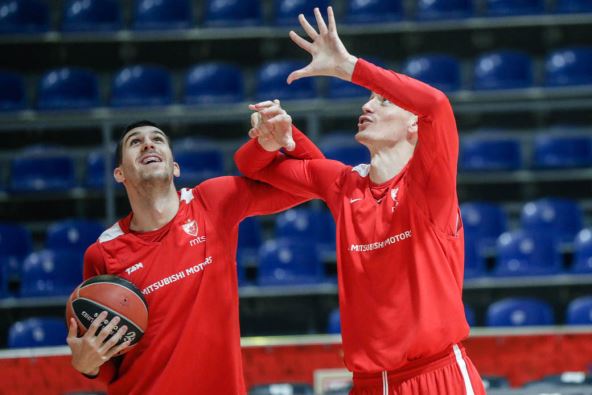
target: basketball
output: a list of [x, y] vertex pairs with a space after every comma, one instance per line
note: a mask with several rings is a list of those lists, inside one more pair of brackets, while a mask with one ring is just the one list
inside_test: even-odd
[[148, 311], [147, 304], [140, 290], [132, 283], [120, 277], [112, 275], [99, 275], [86, 280], [75, 289], [70, 296], [66, 308], [66, 318], [69, 326], [71, 316], [77, 320], [79, 335], [83, 335], [98, 315], [103, 311], [107, 311], [108, 315], [101, 325], [101, 329], [105, 326], [116, 316], [120, 316], [120, 321], [107, 339], [117, 332], [121, 326], [126, 325], [128, 329], [126, 334], [119, 340], [118, 345], [127, 340], [131, 341], [130, 345], [122, 353], [129, 351], [142, 337], [147, 327], [148, 321]]

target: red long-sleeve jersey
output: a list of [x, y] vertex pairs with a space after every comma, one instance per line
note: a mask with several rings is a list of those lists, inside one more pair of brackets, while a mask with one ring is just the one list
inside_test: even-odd
[[[209, 394], [234, 395], [246, 393], [241, 362], [237, 275], [235, 261], [239, 221], [248, 216], [272, 213], [286, 209], [307, 200], [279, 190], [262, 183], [241, 177], [221, 177], [206, 181], [192, 189], [183, 189], [179, 192], [180, 206], [176, 216], [166, 225], [156, 231], [141, 233], [130, 231], [131, 214], [119, 221], [101, 235], [97, 242], [90, 246], [85, 255], [84, 264], [84, 279], [100, 274], [115, 274], [132, 282], [141, 290], [148, 304], [149, 320], [147, 330], [138, 345], [122, 357], [109, 361], [100, 368], [100, 378], [108, 382], [109, 394]], [[303, 158], [323, 157], [319, 150], [300, 154], [298, 150], [293, 155]], [[297, 134], [296, 141], [302, 148], [306, 146], [306, 137]]]
[[456, 191], [456, 170], [458, 150], [458, 136], [454, 117], [448, 100], [442, 92], [409, 77], [386, 70], [360, 59], [355, 66], [352, 81], [365, 87], [418, 116], [418, 142], [411, 160], [394, 178], [378, 186], [369, 179], [369, 165], [363, 163], [353, 168], [331, 160], [301, 160], [287, 159], [267, 153], [254, 140], [246, 144], [234, 155], [238, 168], [247, 176], [264, 181], [290, 192], [325, 200], [335, 219], [337, 227], [338, 283], [345, 365], [353, 372], [375, 372], [398, 369], [410, 361], [436, 354], [467, 337], [469, 331], [462, 302], [463, 260], [463, 234]]

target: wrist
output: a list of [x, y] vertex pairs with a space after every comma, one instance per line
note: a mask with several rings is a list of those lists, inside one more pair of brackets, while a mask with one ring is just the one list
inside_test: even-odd
[[342, 61], [338, 63], [337, 68], [337, 76], [342, 79], [347, 81], [351, 81], [355, 67], [358, 58], [352, 55], [348, 54]]
[[280, 146], [274, 142], [266, 141], [259, 137], [257, 140], [259, 145], [264, 151], [269, 152], [275, 152], [282, 148]]

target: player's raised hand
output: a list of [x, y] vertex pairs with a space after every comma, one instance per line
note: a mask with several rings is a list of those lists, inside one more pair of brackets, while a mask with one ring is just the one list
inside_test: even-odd
[[295, 149], [295, 143], [292, 136], [292, 120], [290, 116], [281, 106], [278, 99], [271, 101], [267, 101], [249, 105], [249, 108], [254, 111], [251, 117], [251, 125], [252, 127], [248, 134], [252, 138], [257, 138], [261, 146], [268, 151], [276, 151], [283, 147], [289, 151]]
[[315, 76], [332, 76], [351, 81], [351, 78], [357, 58], [349, 54], [339, 37], [337, 32], [334, 14], [332, 7], [327, 7], [328, 24], [326, 24], [318, 8], [314, 9], [315, 18], [317, 23], [318, 33], [310, 24], [302, 14], [299, 15], [299, 21], [302, 27], [312, 41], [310, 42], [301, 37], [292, 30], [289, 34], [291, 39], [300, 47], [312, 55], [312, 61], [305, 67], [291, 73], [288, 77], [287, 81], [290, 85], [291, 82], [301, 78]]

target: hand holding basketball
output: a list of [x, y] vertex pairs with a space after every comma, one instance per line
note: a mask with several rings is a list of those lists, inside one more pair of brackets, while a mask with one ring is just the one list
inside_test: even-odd
[[78, 337], [78, 326], [75, 319], [71, 317], [69, 320], [69, 330], [67, 340], [72, 352], [72, 364], [79, 372], [92, 376], [98, 375], [100, 366], [114, 356], [121, 352], [130, 345], [131, 341], [127, 340], [118, 345], [118, 343], [127, 332], [127, 328], [125, 325], [119, 328], [113, 336], [109, 337], [112, 331], [120, 320], [116, 315], [107, 325], [100, 329], [101, 325], [107, 316], [107, 311], [100, 313], [82, 337]]
[[117, 356], [129, 351], [136, 345], [143, 335], [148, 323], [148, 311], [146, 302], [141, 292], [130, 282], [117, 276], [109, 275], [100, 275], [86, 280], [72, 292], [66, 307], [66, 317], [69, 329], [67, 341], [72, 351], [72, 362], [74, 367], [81, 372], [90, 375], [98, 374], [99, 367], [113, 356]]

